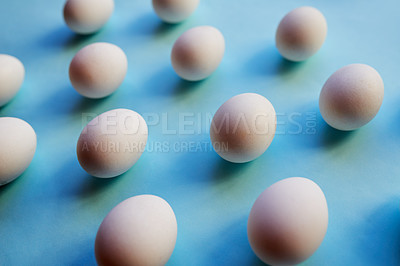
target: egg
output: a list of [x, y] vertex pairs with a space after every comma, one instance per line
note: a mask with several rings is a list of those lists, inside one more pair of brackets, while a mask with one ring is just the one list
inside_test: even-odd
[[306, 6], [297, 8], [288, 13], [281, 21], [276, 32], [276, 46], [282, 56], [288, 60], [297, 62], [306, 60], [316, 53], [322, 46], [326, 38], [327, 32], [327, 23], [324, 16], [320, 11], [313, 7]]
[[199, 0], [152, 0], [153, 9], [156, 13], [164, 22], [171, 23], [177, 23], [181, 22], [189, 17], [196, 9], [199, 3]]
[[0, 122], [0, 185], [4, 185], [14, 180], [22, 174], [29, 166], [35, 154], [37, 143], [36, 134], [32, 127], [26, 122], [20, 119], [11, 117], [1, 117]]
[[96, 32], [100, 30], [107, 22], [110, 18], [113, 12], [114, 8], [114, 0], [67, 0], [64, 6], [63, 15], [64, 13], [64, 19], [68, 27], [73, 31], [79, 34], [91, 34]]
[[146, 145], [148, 134], [148, 128], [146, 123], [142, 116], [132, 110], [124, 109], [115, 109], [101, 114], [89, 122], [83, 130], [79, 138], [77, 145], [77, 156], [80, 164], [85, 171], [93, 176], [103, 178], [111, 178], [122, 174], [129, 170], [137, 161], [143, 153]]
[[160, 266], [165, 265], [173, 252], [177, 237], [177, 223], [175, 215], [170, 205], [163, 199], [157, 196], [151, 195], [140, 195], [128, 199], [122, 202], [112, 209], [103, 221], [99, 227], [95, 242], [95, 254], [97, 262], [100, 266], [125, 265]]
[[12, 100], [19, 90], [24, 80], [25, 74], [25, 69], [21, 61], [14, 57], [10, 55], [4, 54], [0, 54], [0, 107], [5, 105]]
[[190, 81], [197, 81], [202, 80], [210, 76], [219, 66], [223, 58], [225, 50], [225, 41], [221, 32], [216, 28], [209, 26], [200, 26], [188, 30], [181, 35], [174, 44], [171, 55], [172, 66], [177, 74], [183, 79]]
[[324, 85], [320, 93], [319, 102], [319, 106], [321, 114], [325, 121], [331, 126], [339, 130], [348, 131], [357, 129], [365, 125], [375, 117], [379, 110], [382, 104], [384, 95], [384, 84], [382, 79], [378, 72], [373, 68], [364, 64], [350, 64], [338, 70], [333, 74], [329, 78]]
[[322, 242], [327, 231], [328, 221], [328, 209], [326, 200], [324, 194], [318, 185], [309, 179], [298, 177], [283, 179], [268, 188], [258, 197], [253, 206], [249, 215], [247, 231], [249, 240], [251, 247], [257, 256], [265, 263], [271, 265], [294, 265], [302, 262], [311, 256], [318, 248]]
[[118, 89], [126, 76], [128, 64], [126, 55], [121, 48], [113, 44], [107, 43], [94, 43], [83, 48], [75, 55], [70, 64], [69, 71], [70, 80], [75, 90], [83, 96], [94, 99], [101, 98], [108, 96]]
[[264, 97], [258, 94], [252, 93], [244, 93], [233, 97], [224, 103], [217, 111], [212, 120], [210, 131], [210, 137], [215, 151], [225, 160], [235, 163], [243, 163], [251, 161], [262, 155], [270, 145], [274, 137], [277, 123], [275, 110], [271, 103]]

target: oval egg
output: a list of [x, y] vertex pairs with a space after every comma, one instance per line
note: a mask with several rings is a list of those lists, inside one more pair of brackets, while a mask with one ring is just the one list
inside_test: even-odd
[[197, 81], [202, 80], [208, 77], [217, 69], [221, 62], [225, 52], [225, 41], [221, 32], [216, 28], [209, 26], [200, 26], [188, 30], [181, 35], [174, 44], [171, 55], [172, 66], [177, 74], [183, 79], [190, 81]]
[[70, 64], [69, 71], [70, 80], [75, 90], [82, 95], [88, 98], [98, 99], [108, 96], [118, 89], [126, 76], [128, 65], [127, 57], [121, 48], [113, 44], [107, 43], [93, 43], [83, 48], [75, 55]]
[[68, 27], [73, 31], [79, 34], [91, 34], [96, 32], [100, 30], [107, 22], [111, 16], [113, 12], [114, 8], [114, 0], [67, 0], [65, 4], [63, 12], [65, 21]]
[[19, 90], [24, 80], [25, 74], [25, 69], [21, 61], [14, 57], [9, 55], [4, 54], [0, 54], [0, 107], [5, 105], [12, 100]]
[[129, 170], [137, 161], [143, 153], [146, 145], [148, 134], [148, 128], [146, 123], [142, 116], [132, 110], [124, 109], [113, 109], [98, 116], [88, 123], [80, 135], [77, 145], [77, 154], [79, 162], [83, 169], [92, 176], [103, 178], [111, 178], [122, 174]]
[[4, 185], [12, 181], [21, 175], [29, 166], [35, 154], [37, 143], [36, 134], [32, 127], [26, 122], [20, 119], [11, 117], [1, 117], [0, 122], [0, 185]]
[[270, 186], [258, 197], [253, 206], [249, 215], [247, 232], [249, 241], [252, 248], [255, 253], [264, 263], [272, 265], [295, 265], [300, 263], [309, 257], [318, 249], [324, 238], [327, 230], [328, 222], [328, 208], [324, 194], [318, 185], [309, 179], [297, 177], [282, 180]]
[[177, 223], [175, 215], [171, 207], [166, 201], [159, 197], [151, 195], [140, 195], [128, 199], [122, 202], [110, 211], [99, 227], [95, 243], [95, 254], [97, 262], [100, 266], [123, 265], [134, 265], [161, 266], [167, 263], [174, 249], [177, 237]]
[[196, 9], [199, 3], [199, 0], [152, 0], [153, 8], [158, 16], [165, 22], [170, 23], [177, 23], [181, 22], [189, 17]]
[[296, 62], [306, 60], [317, 52], [322, 46], [326, 38], [327, 32], [327, 24], [324, 16], [320, 11], [313, 7], [306, 6], [297, 8], [288, 13], [281, 21], [276, 32], [276, 46], [282, 56], [288, 60]]
[[340, 69], [330, 76], [322, 88], [319, 99], [319, 105], [321, 114], [325, 121], [331, 126], [339, 130], [347, 131], [357, 129], [369, 123], [377, 114], [382, 104], [384, 95], [384, 84], [382, 79], [378, 72], [373, 68], [364, 64], [351, 64]]
[[215, 151], [225, 160], [236, 163], [242, 163], [251, 161], [262, 155], [270, 145], [274, 137], [276, 129], [276, 113], [271, 103], [264, 97], [258, 94], [252, 93], [244, 93], [233, 97], [224, 103], [217, 111], [212, 120], [210, 131], [210, 137]]

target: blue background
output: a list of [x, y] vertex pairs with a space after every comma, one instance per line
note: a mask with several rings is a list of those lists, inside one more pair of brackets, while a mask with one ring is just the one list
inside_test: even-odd
[[[400, 21], [398, 0], [277, 1], [255, 0], [203, 0], [194, 15], [184, 23], [174, 26], [163, 24], [152, 11], [151, 1], [116, 0], [116, 7], [112, 19], [100, 33], [86, 37], [75, 36], [65, 25], [62, 16], [63, 0], [2, 0], [0, 6], [0, 52], [15, 55], [25, 64], [27, 74], [24, 85], [14, 100], [0, 110], [0, 116], [15, 116], [28, 121], [36, 131], [38, 138], [37, 152], [28, 170], [13, 183], [0, 188], [0, 265], [95, 265], [94, 240], [98, 227], [105, 216], [116, 204], [131, 196], [148, 193], [162, 196], [172, 205], [178, 221], [178, 240], [168, 265], [257, 265], [262, 264], [251, 251], [246, 234], [247, 217], [256, 198], [266, 187], [281, 179], [294, 176], [308, 177], [318, 183], [326, 194], [330, 216], [328, 232], [320, 248], [304, 265], [400, 265], [399, 159], [400, 153], [399, 99]], [[255, 92], [269, 98], [278, 113], [278, 132], [268, 151], [252, 163], [236, 165], [223, 161], [213, 150], [169, 152], [151, 149], [152, 143], [209, 142], [207, 122], [190, 119], [203, 129], [193, 134], [163, 134], [163, 127], [176, 130], [179, 126], [179, 113], [195, 112], [205, 119], [207, 113], [212, 114], [230, 97], [243, 92]], [[129, 172], [117, 178], [102, 180], [91, 177], [80, 168], [76, 156], [76, 143], [84, 124], [81, 113], [99, 114], [114, 108], [130, 108], [142, 114], [168, 114], [168, 122], [149, 126], [149, 149]], [[378, 116], [364, 128], [351, 133], [338, 132], [328, 127], [319, 115], [318, 104], [319, 91], [328, 77], [339, 68], [350, 63], [366, 63], [377, 69], [385, 83], [385, 98]], [[71, 87], [68, 76], [69, 61], [81, 47], [97, 41], [107, 41], [120, 46], [127, 54], [129, 65], [127, 77], [119, 90], [108, 98], [96, 101], [83, 98]], [[174, 73], [169, 60], [172, 45], [181, 33], [192, 27], [207, 24], [219, 28], [226, 38], [226, 54], [218, 70], [207, 80], [197, 83], [184, 82]], [[328, 37], [320, 52], [305, 63], [293, 64], [283, 60], [274, 46], [275, 30], [281, 18], [292, 9], [304, 5], [312, 5], [323, 11], [328, 23]]]

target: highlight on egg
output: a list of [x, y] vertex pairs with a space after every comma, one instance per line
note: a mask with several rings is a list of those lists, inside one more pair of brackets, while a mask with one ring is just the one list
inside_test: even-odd
[[200, 0], [152, 0], [153, 9], [156, 13], [164, 22], [171, 23], [178, 23], [183, 21], [189, 17], [197, 8]]
[[319, 106], [321, 114], [325, 121], [331, 126], [339, 130], [348, 131], [357, 129], [369, 123], [377, 114], [382, 104], [384, 96], [384, 84], [382, 79], [378, 72], [370, 66], [363, 64], [352, 64], [341, 68], [331, 75], [324, 85], [320, 93], [319, 102]]
[[306, 60], [315, 54], [322, 46], [325, 41], [327, 33], [327, 23], [323, 14], [317, 9], [313, 7], [305, 6], [297, 8], [286, 14], [280, 22], [276, 32], [276, 46], [282, 56], [288, 60], [297, 62]]
[[225, 160], [235, 163], [244, 163], [254, 160], [263, 154], [270, 145], [275, 135], [277, 121], [274, 107], [266, 98], [258, 94], [252, 93], [244, 93], [233, 97], [225, 102], [217, 111], [213, 117], [210, 129], [210, 138], [215, 151]]
[[200, 81], [210, 76], [219, 66], [223, 58], [225, 51], [225, 41], [221, 32], [214, 27], [208, 26], [201, 26], [190, 29], [185, 32], [176, 40], [171, 53], [171, 59], [172, 65], [175, 71], [182, 79], [190, 81]]
[[98, 230], [95, 242], [95, 255], [97, 263], [101, 266], [120, 265], [133, 265], [162, 266], [166, 264], [171, 256], [175, 247], [177, 236], [177, 221], [173, 210], [169, 204], [163, 199], [157, 196], [151, 195], [139, 195], [128, 199], [122, 202], [112, 209], [102, 222]]
[[128, 64], [127, 58], [123, 50], [114, 44], [100, 42], [98, 43], [94, 43], [84, 47], [75, 55], [70, 64], [69, 71], [70, 80], [75, 90], [83, 96], [94, 99], [103, 98], [110, 95], [118, 89], [125, 78], [127, 72]]
[[34, 156], [36, 150], [37, 142], [36, 134], [33, 128], [25, 121], [18, 118], [10, 117], [1, 117], [0, 122], [0, 186], [7, 184], [19, 177], [29, 166]]
[[309, 179], [298, 177], [291, 177], [275, 183], [262, 192], [255, 202], [250, 212], [247, 229], [248, 239], [252, 249], [259, 259], [265, 263], [271, 265], [296, 265], [308, 259], [318, 248], [321, 244], [326, 234], [328, 225], [328, 207], [324, 193], [318, 185]]
[[23, 83], [25, 76], [25, 70], [24, 66], [20, 60], [13, 56], [5, 54], [0, 54], [0, 107], [4, 106], [12, 100], [20, 89], [20, 88]]
[[65, 22], [70, 29], [76, 33], [81, 34], [92, 34], [100, 30], [107, 22], [110, 18], [114, 10], [114, 0], [67, 0], [64, 6], [63, 13]]
[[146, 146], [148, 135], [148, 128], [146, 122], [140, 114], [128, 109], [114, 109], [101, 114], [89, 122], [83, 130], [77, 143], [77, 155], [79, 163], [86, 172], [93, 176], [101, 178], [109, 178], [118, 176], [129, 170], [138, 160], [141, 156]]

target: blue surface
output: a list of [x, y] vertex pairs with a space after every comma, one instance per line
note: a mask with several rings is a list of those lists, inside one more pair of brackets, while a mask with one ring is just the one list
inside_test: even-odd
[[[376, 1], [327, 1], [203, 0], [195, 14], [181, 25], [171, 26], [161, 23], [152, 11], [150, 1], [116, 0], [116, 9], [111, 20], [100, 33], [87, 37], [78, 37], [68, 30], [62, 19], [63, 0], [3, 0], [0, 4], [0, 52], [17, 56], [25, 65], [27, 73], [25, 82], [17, 97], [0, 111], [0, 116], [15, 116], [30, 122], [38, 136], [37, 152], [28, 170], [15, 182], [0, 188], [0, 265], [94, 265], [94, 241], [98, 226], [114, 205], [131, 196], [148, 193], [162, 196], [172, 205], [178, 219], [178, 240], [168, 265], [261, 265], [247, 242], [246, 225], [251, 206], [259, 194], [272, 183], [287, 177], [300, 176], [311, 178], [320, 185], [326, 195], [330, 216], [328, 232], [320, 248], [304, 265], [400, 265], [400, 221], [399, 200], [400, 174], [399, 77], [400, 45], [398, 0]], [[76, 142], [84, 125], [82, 113], [98, 114], [119, 107], [132, 109], [142, 114], [150, 124], [148, 149], [130, 172], [111, 180], [101, 180], [90, 177], [80, 167], [75, 154]], [[242, 165], [228, 164], [210, 149], [207, 118], [228, 98], [243, 92], [261, 93], [272, 102], [278, 114], [278, 132], [268, 151], [254, 162]], [[352, 133], [342, 133], [329, 128], [318, 113], [318, 96], [323, 83], [336, 69], [351, 63], [366, 63], [377, 69], [385, 83], [385, 98], [380, 112], [370, 124]], [[118, 45], [126, 52], [129, 62], [128, 74], [121, 88], [109, 98], [97, 101], [84, 99], [72, 89], [68, 76], [69, 61], [80, 48], [95, 41], [107, 41]], [[173, 71], [169, 59], [171, 47], [176, 38], [188, 28], [205, 24], [217, 26], [226, 38], [227, 50], [220, 68], [208, 79], [199, 83], [188, 83], [180, 80]], [[292, 64], [282, 60], [274, 47], [275, 30], [281, 18], [290, 10], [301, 5], [311, 5], [320, 9], [326, 16], [329, 28], [326, 43], [317, 55], [304, 63]], [[166, 134], [164, 129], [179, 129], [179, 113], [194, 113], [202, 119], [186, 118], [194, 122], [195, 134]], [[178, 145], [190, 142], [204, 142], [203, 150], [159, 151], [154, 148], [156, 142]], [[151, 116], [167, 114], [168, 122], [152, 123]]]

